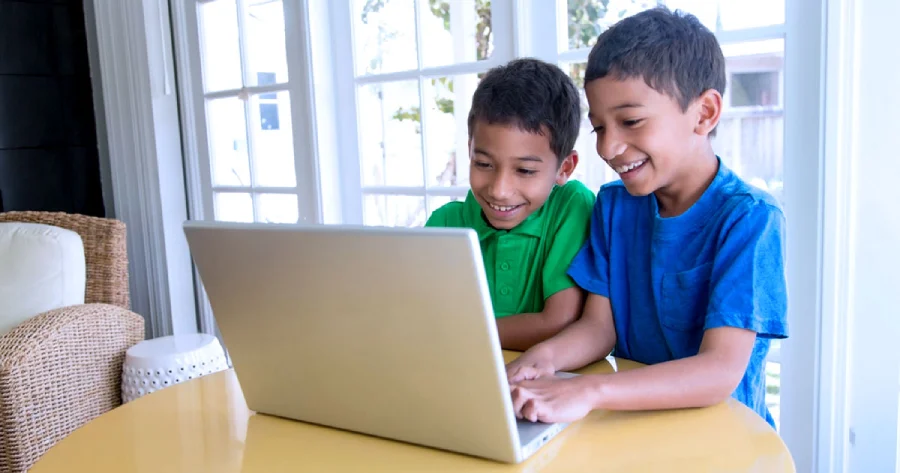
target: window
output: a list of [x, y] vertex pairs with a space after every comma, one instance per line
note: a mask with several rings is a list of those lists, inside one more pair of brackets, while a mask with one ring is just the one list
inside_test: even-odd
[[197, 106], [203, 111], [196, 114], [202, 128], [197, 133], [205, 137], [206, 149], [200, 151], [200, 158], [206, 161], [200, 168], [209, 173], [205, 180], [209, 183], [208, 208], [206, 212], [217, 220], [243, 222], [296, 223], [300, 218], [298, 198], [309, 191], [299, 187], [291, 109], [292, 83], [285, 38], [286, 29], [283, 2], [279, 0], [216, 0], [195, 2], [190, 12], [197, 23], [197, 37], [191, 39], [199, 54], [200, 66], [196, 76], [202, 84], [202, 104]]
[[354, 0], [350, 10], [354, 51], [354, 83], [358, 124], [358, 152], [362, 206], [362, 223], [369, 225], [422, 226], [432, 210], [447, 202], [464, 198], [468, 190], [467, 116], [472, 95], [482, 73], [494, 66], [512, 59], [511, 53], [496, 36], [512, 34], [504, 24], [494, 21], [497, 1], [484, 0], [453, 1], [445, 0]]

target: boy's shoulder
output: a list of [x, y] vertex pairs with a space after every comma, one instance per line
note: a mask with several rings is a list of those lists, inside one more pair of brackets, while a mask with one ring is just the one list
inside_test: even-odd
[[545, 226], [556, 226], [573, 219], [583, 219], [588, 222], [596, 200], [596, 194], [578, 180], [570, 180], [564, 184], [555, 186], [545, 202], [541, 211], [543, 216], [542, 221]]
[[573, 179], [566, 182], [565, 184], [556, 186], [552, 191], [545, 204], [564, 207], [572, 203], [578, 204], [581, 203], [586, 203], [592, 206], [596, 198], [595, 193], [581, 182]]
[[721, 214], [725, 214], [727, 220], [733, 221], [750, 216], [763, 221], [773, 218], [784, 219], [783, 212], [781, 205], [775, 197], [767, 191], [749, 183], [736, 174], [726, 168], [727, 178], [722, 184], [718, 186], [714, 195], [715, 201], [712, 205], [719, 206]]
[[451, 201], [432, 211], [431, 216], [426, 220], [425, 227], [465, 227], [470, 225], [467, 221], [466, 203], [463, 201]]

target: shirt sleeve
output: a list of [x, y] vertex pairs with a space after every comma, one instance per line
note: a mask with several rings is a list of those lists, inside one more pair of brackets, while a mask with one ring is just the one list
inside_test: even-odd
[[445, 207], [441, 207], [434, 210], [425, 223], [424, 227], [444, 227], [448, 226], [447, 217], [447, 212]]
[[711, 270], [709, 303], [704, 329], [729, 326], [751, 330], [764, 338], [786, 338], [788, 334], [786, 314], [787, 310], [787, 296], [784, 263], [784, 215], [778, 207], [762, 202], [756, 202], [721, 236]]
[[593, 192], [582, 186], [572, 186], [576, 191], [563, 201], [558, 211], [560, 215], [559, 224], [554, 234], [550, 236], [552, 243], [547, 255], [542, 273], [543, 295], [545, 300], [554, 294], [565, 289], [576, 286], [574, 282], [567, 274], [567, 269], [581, 246], [586, 239], [591, 216], [592, 209], [595, 199]]
[[605, 231], [605, 225], [603, 207], [606, 198], [602, 190], [593, 207], [593, 211], [591, 215], [588, 237], [570, 264], [567, 274], [573, 279], [575, 283], [586, 291], [609, 298], [609, 248]]

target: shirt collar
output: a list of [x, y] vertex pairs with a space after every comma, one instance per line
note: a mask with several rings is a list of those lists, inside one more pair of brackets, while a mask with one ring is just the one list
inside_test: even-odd
[[524, 235], [535, 237], [541, 237], [543, 228], [543, 219], [546, 203], [530, 215], [522, 222], [511, 230], [499, 230], [490, 225], [487, 220], [480, 205], [470, 190], [464, 203], [466, 210], [467, 219], [476, 231], [481, 241], [497, 233], [504, 233]]

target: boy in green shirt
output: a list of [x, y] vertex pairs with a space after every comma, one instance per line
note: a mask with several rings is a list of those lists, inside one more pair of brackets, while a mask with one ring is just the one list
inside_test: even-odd
[[555, 335], [578, 318], [584, 301], [584, 293], [566, 273], [568, 266], [585, 241], [595, 197], [582, 183], [569, 179], [578, 162], [578, 155], [573, 149], [579, 131], [580, 99], [574, 83], [564, 72], [554, 65], [534, 59], [518, 59], [490, 70], [483, 78], [473, 95], [468, 121], [471, 189], [464, 202], [451, 202], [434, 211], [425, 226], [474, 228], [479, 237], [501, 345], [505, 349], [524, 350]]

